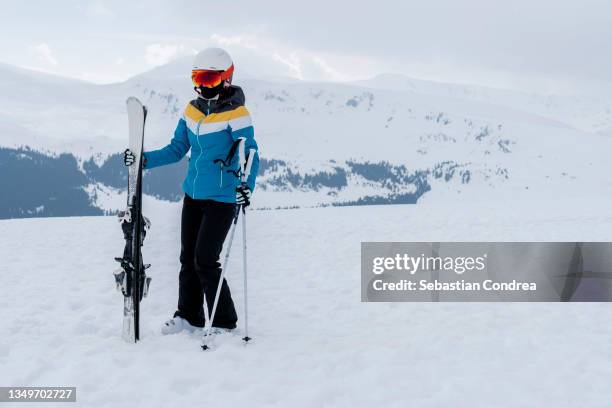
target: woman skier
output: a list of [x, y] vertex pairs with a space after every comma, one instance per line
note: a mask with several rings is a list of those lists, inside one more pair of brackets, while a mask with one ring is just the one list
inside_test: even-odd
[[[169, 144], [161, 149], [143, 153], [144, 167], [150, 169], [179, 161], [191, 150], [187, 176], [182, 185], [185, 195], [183, 203], [181, 225], [181, 244], [178, 306], [173, 318], [163, 324], [162, 334], [171, 334], [186, 330], [191, 332], [206, 325], [203, 304], [205, 295], [210, 317], [221, 272], [219, 258], [225, 239], [233, 220], [236, 205], [249, 206], [259, 166], [258, 153], [254, 155], [250, 175], [245, 186], [241, 185], [236, 175], [239, 167], [238, 153], [231, 157], [230, 151], [239, 139], [245, 138], [245, 152], [258, 149], [249, 113], [244, 105], [245, 97], [241, 88], [231, 84], [234, 67], [232, 60], [227, 52], [219, 48], [207, 48], [196, 55], [192, 71], [192, 82], [198, 96], [187, 105]], [[214, 333], [235, 329], [237, 321], [237, 316], [228, 284], [224, 279], [212, 327]], [[124, 163], [128, 166], [134, 163], [135, 157], [129, 149], [124, 152]]]

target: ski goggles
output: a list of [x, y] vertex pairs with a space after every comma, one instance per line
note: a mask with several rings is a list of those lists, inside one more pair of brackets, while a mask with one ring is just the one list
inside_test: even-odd
[[192, 80], [193, 84], [197, 87], [204, 86], [202, 87], [212, 88], [217, 86], [226, 80], [230, 79], [232, 75], [234, 70], [234, 66], [232, 64], [228, 69], [224, 71], [204, 70], [192, 70]]

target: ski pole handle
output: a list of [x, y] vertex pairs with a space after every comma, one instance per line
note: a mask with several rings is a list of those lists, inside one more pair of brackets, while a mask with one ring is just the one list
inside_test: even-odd
[[248, 158], [246, 157], [245, 150], [246, 138], [239, 138], [239, 144], [238, 149], [240, 170], [241, 176], [241, 182], [245, 184], [249, 176], [251, 171], [252, 165], [254, 158], [255, 153], [256, 155], [256, 150], [251, 148], [249, 151]]
[[241, 182], [246, 183], [248, 177], [249, 177], [251, 170], [254, 158], [255, 153], [256, 155], [256, 150], [254, 149], [249, 149], [249, 153], [247, 161], [245, 166], [242, 172], [242, 178]]
[[246, 138], [242, 137], [238, 139], [240, 140], [238, 148], [239, 160], [240, 171], [244, 174], [246, 158], [245, 155], [245, 146]]

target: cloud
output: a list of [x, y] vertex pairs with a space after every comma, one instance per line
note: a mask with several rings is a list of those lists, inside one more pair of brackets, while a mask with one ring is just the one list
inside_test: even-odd
[[296, 54], [293, 53], [287, 57], [284, 57], [276, 53], [272, 54], [272, 60], [279, 62], [285, 66], [289, 71], [289, 76], [291, 76], [300, 79], [304, 79], [303, 73], [302, 73], [300, 61]]
[[114, 17], [113, 11], [106, 5], [100, 1], [94, 1], [89, 3], [86, 9], [86, 15], [93, 17], [101, 17], [105, 18], [110, 17]]
[[117, 75], [102, 73], [97, 73], [85, 72], [78, 75], [77, 78], [89, 82], [99, 84], [107, 84], [120, 82], [125, 79], [121, 75]]
[[246, 49], [254, 51], [262, 52], [263, 51], [256, 36], [250, 35], [243, 35], [225, 36], [215, 33], [210, 36], [211, 41], [215, 42], [222, 46], [239, 46]]
[[47, 43], [41, 43], [30, 47], [35, 53], [38, 59], [48, 65], [54, 66], [58, 66], [59, 63], [55, 56], [53, 51]]
[[165, 64], [181, 56], [190, 55], [194, 54], [197, 51], [182, 44], [167, 44], [155, 43], [147, 46], [145, 50], [145, 59], [148, 64], [156, 66]]
[[345, 80], [347, 79], [345, 75], [341, 73], [330, 65], [326, 60], [319, 56], [313, 56], [312, 58], [314, 63], [329, 76], [332, 80], [336, 81], [341, 80]]
[[[201, 0], [182, 0], [184, 7], [162, 0], [133, 1], [105, 0], [84, 0], [74, 7], [47, 2], [33, 13], [27, 3], [18, 3], [2, 12], [3, 27], [11, 32], [19, 32], [26, 21], [32, 28], [13, 41], [5, 40], [3, 58], [16, 64], [36, 65], [68, 75], [75, 75], [81, 72], [115, 70], [129, 76], [211, 45], [222, 46], [228, 50], [237, 63], [237, 74], [247, 77], [286, 76], [308, 80], [343, 80], [362, 79], [386, 72], [395, 72], [422, 79], [534, 90], [556, 91], [553, 86], [583, 87], [594, 81], [612, 82], [612, 62], [610, 42], [612, 35], [612, 2], [604, 0], [589, 0], [562, 2], [552, 0], [497, 2], [486, 0], [442, 0], [400, 2], [388, 0], [350, 8], [350, 18], [341, 18], [351, 4], [348, 0], [299, 2], [273, 1], [273, 7], [262, 7], [251, 1], [237, 0], [228, 4], [223, 13], [189, 13], [184, 10], [201, 8]], [[42, 41], [62, 49], [58, 56], [43, 46], [36, 52], [28, 46]], [[126, 57], [123, 64], [112, 63], [121, 56]], [[145, 8], [156, 12], [142, 16]]]
[[302, 80], [318, 80], [341, 81], [355, 79], [354, 75], [346, 73], [340, 68], [344, 63], [333, 57], [311, 50], [296, 48], [292, 45], [256, 34], [246, 33], [230, 36], [225, 36], [217, 33], [210, 36], [210, 40], [217, 45], [227, 48], [230, 53], [241, 59], [248, 61], [249, 69], [254, 75], [258, 69], [265, 75], [270, 76], [278, 75], [287, 76]]

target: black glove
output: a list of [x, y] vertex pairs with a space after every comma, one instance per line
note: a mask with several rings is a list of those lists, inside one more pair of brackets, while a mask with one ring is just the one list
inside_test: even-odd
[[124, 163], [126, 166], [130, 166], [135, 162], [136, 158], [129, 148], [124, 151]]
[[245, 185], [241, 185], [236, 188], [236, 203], [237, 205], [241, 205], [244, 207], [248, 207], [250, 204], [251, 195], [251, 191], [248, 186]]

